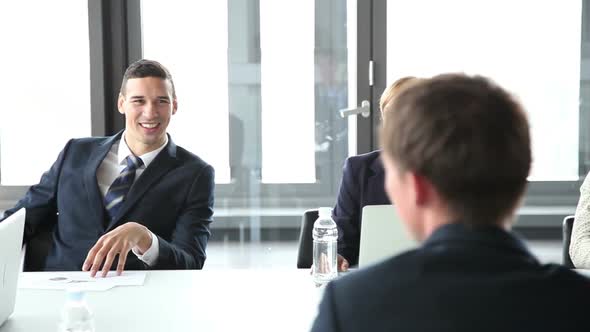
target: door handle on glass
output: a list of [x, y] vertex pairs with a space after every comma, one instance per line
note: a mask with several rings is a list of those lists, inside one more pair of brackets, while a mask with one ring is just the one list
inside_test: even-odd
[[365, 118], [369, 117], [370, 113], [370, 102], [367, 100], [363, 100], [361, 103], [361, 107], [355, 108], [343, 109], [339, 110], [340, 114], [343, 118], [352, 115], [360, 114]]

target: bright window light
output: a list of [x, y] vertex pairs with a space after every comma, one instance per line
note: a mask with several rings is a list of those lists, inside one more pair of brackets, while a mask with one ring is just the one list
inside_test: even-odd
[[0, 4], [0, 40], [1, 47], [0, 60], [2, 64], [3, 78], [0, 82], [2, 105], [0, 109], [0, 152], [1, 184], [6, 186], [29, 185], [37, 183], [43, 172], [47, 171], [56, 159], [59, 152], [70, 138], [91, 136], [88, 6], [87, 1], [70, 0], [56, 1], [34, 0], [4, 2]]
[[261, 82], [262, 114], [262, 181], [266, 183], [314, 183], [316, 179], [315, 170], [315, 122], [314, 61], [315, 29], [315, 2], [311, 0], [290, 1], [260, 0]]
[[143, 51], [145, 58], [159, 61], [170, 70], [174, 80], [179, 104], [178, 112], [173, 116], [168, 130], [175, 143], [198, 155], [215, 168], [216, 183], [228, 183], [230, 179], [229, 154], [228, 64], [228, 9], [226, 1], [214, 1], [197, 0], [193, 1], [143, 1], [142, 6]]
[[488, 76], [519, 97], [528, 112], [531, 124], [534, 162], [530, 180], [578, 180], [580, 62], [581, 34], [581, 1], [496, 0], [491, 1], [454, 0], [450, 1], [387, 1], [387, 79], [389, 84], [401, 76], [409, 75], [426, 77], [445, 72], [463, 72]]

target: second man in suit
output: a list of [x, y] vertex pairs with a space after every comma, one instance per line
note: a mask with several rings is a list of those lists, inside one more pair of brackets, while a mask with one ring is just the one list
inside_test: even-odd
[[22, 208], [26, 209], [25, 243], [41, 232], [50, 232], [52, 245], [41, 270], [86, 270], [93, 276], [100, 272], [103, 276], [113, 267], [120, 273], [125, 269], [202, 269], [206, 257], [205, 250], [210, 235], [209, 226], [212, 220], [213, 208], [214, 169], [197, 156], [174, 144], [167, 132], [168, 125], [177, 110], [177, 100], [173, 80], [168, 70], [157, 61], [139, 60], [131, 65], [125, 72], [118, 100], [118, 109], [125, 117], [125, 130], [111, 137], [97, 137], [69, 140], [53, 165], [13, 208], [5, 212], [5, 217]]
[[422, 245], [371, 267], [354, 272], [328, 284], [313, 331], [526, 331], [577, 331], [587, 324], [587, 311], [590, 306], [590, 280], [560, 265], [540, 263], [527, 249], [524, 243], [509, 231], [515, 212], [523, 198], [532, 159], [529, 127], [526, 115], [520, 104], [506, 91], [483, 77], [469, 77], [459, 73], [438, 76], [405, 89], [389, 106], [382, 139], [386, 191], [408, 230]]

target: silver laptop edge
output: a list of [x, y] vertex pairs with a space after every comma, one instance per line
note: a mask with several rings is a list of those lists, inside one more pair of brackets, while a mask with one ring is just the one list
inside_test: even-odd
[[364, 207], [362, 213], [361, 234], [359, 256], [359, 266], [360, 268], [377, 263], [398, 254], [416, 247], [417, 243], [409, 234], [402, 221], [399, 217], [393, 205], [370, 205]]
[[4, 323], [13, 312], [15, 303], [17, 287], [21, 256], [21, 251], [25, 220], [25, 209], [21, 209], [0, 223], [0, 316], [0, 327]]

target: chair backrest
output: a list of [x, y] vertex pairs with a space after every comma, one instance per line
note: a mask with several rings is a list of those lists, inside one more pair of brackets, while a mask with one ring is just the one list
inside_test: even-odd
[[569, 251], [569, 246], [570, 248], [572, 230], [575, 218], [572, 216], [568, 216], [564, 218], [562, 226], [563, 241], [562, 256], [562, 261], [564, 266], [570, 268], [575, 268], [570, 256]]
[[311, 268], [313, 261], [313, 239], [312, 235], [313, 229], [313, 225], [315, 221], [319, 215], [318, 209], [311, 209], [304, 212], [301, 223], [297, 263], [297, 268]]
[[44, 271], [45, 266], [45, 262], [50, 250], [52, 249], [53, 243], [52, 232], [46, 231], [40, 233], [29, 239], [26, 245], [24, 264], [23, 270], [26, 272]]
[[53, 246], [53, 234], [58, 216], [54, 215], [51, 219], [48, 219], [41, 225], [37, 227], [35, 235], [29, 238], [26, 244], [23, 270], [26, 272], [44, 271], [46, 260]]

